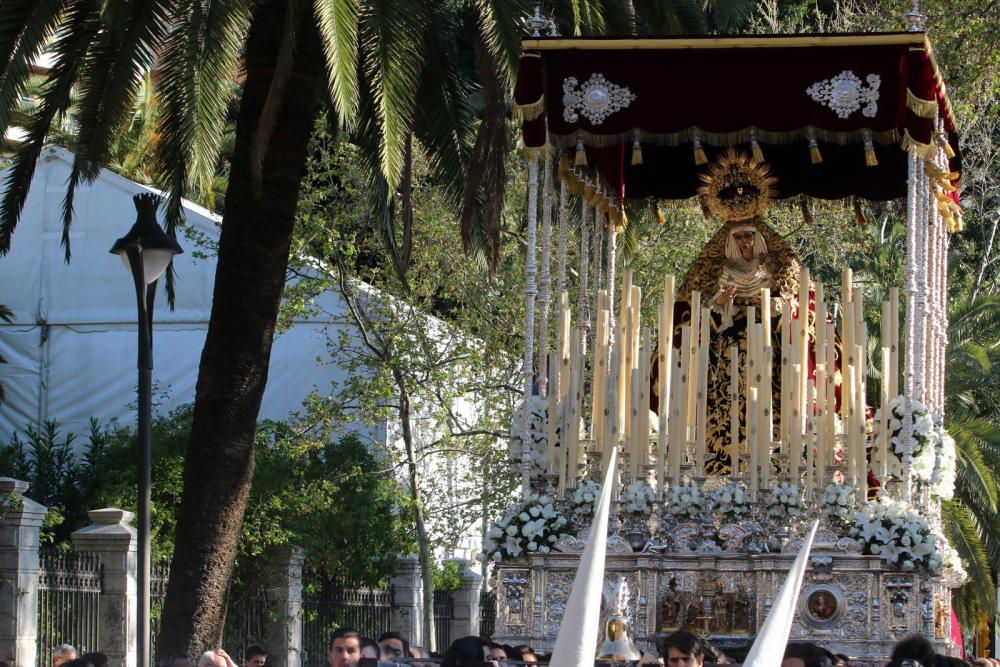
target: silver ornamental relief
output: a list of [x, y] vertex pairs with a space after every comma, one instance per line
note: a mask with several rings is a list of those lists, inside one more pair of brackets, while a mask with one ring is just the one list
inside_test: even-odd
[[815, 101], [828, 107], [834, 111], [840, 119], [845, 119], [860, 108], [864, 117], [873, 118], [877, 115], [877, 105], [881, 80], [878, 74], [869, 74], [866, 78], [867, 86], [863, 83], [859, 77], [849, 70], [844, 70], [835, 77], [814, 83], [806, 89], [806, 93]]
[[563, 84], [563, 117], [566, 122], [571, 123], [577, 122], [581, 114], [594, 125], [599, 125], [612, 114], [629, 106], [637, 97], [629, 89], [607, 81], [602, 73], [594, 73], [582, 86], [574, 76], [565, 78]]

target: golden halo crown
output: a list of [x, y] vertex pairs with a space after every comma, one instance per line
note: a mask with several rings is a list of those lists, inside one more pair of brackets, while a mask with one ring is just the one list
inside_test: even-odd
[[747, 219], [762, 216], [775, 194], [772, 186], [778, 181], [770, 174], [768, 165], [758, 162], [750, 155], [728, 148], [725, 153], [709, 165], [705, 171], [698, 175], [703, 185], [696, 191], [701, 195], [710, 213], [723, 221]]

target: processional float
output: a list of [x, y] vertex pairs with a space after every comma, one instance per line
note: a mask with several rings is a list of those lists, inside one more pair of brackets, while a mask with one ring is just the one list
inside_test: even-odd
[[[915, 631], [935, 638], [942, 651], [954, 650], [950, 590], [964, 578], [961, 562], [941, 531], [940, 500], [953, 494], [955, 445], [943, 430], [948, 238], [962, 226], [956, 188], [962, 171], [955, 126], [945, 87], [919, 14], [911, 13], [908, 33], [732, 37], [534, 37], [524, 40], [515, 93], [528, 169], [524, 403], [514, 416], [512, 448], [521, 472], [523, 497], [487, 534], [484, 556], [493, 560], [499, 609], [496, 638], [550, 649], [568, 604], [576, 569], [606, 474], [613, 498], [604, 569], [603, 618], [616, 611], [627, 616], [639, 645], [650, 646], [657, 635], [679, 628], [697, 630], [737, 656], [752, 643], [810, 526], [820, 520], [791, 632], [873, 664], [884, 657], [895, 640]], [[803, 195], [822, 199], [905, 200], [906, 255], [903, 285], [884, 285], [878, 341], [870, 346], [861, 289], [847, 268], [830, 296], [764, 218], [769, 200]], [[657, 322], [643, 322], [643, 295], [616, 251], [629, 202], [696, 198], [721, 227], [680, 284], [669, 274], [655, 294]], [[873, 360], [881, 380], [876, 401], [868, 390]], [[615, 593], [623, 581], [633, 594], [625, 603]]]

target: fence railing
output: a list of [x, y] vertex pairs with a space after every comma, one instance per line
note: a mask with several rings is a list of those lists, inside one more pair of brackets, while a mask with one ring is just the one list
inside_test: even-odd
[[497, 614], [497, 601], [495, 592], [491, 590], [482, 594], [480, 600], [480, 610], [479, 633], [481, 637], [488, 638], [492, 637], [495, 630]]
[[449, 646], [452, 640], [450, 631], [451, 621], [453, 617], [453, 597], [451, 591], [439, 590], [434, 590], [434, 614], [436, 647], [439, 652], [445, 651]]
[[302, 655], [302, 667], [323, 667], [327, 664], [326, 656], [330, 634], [338, 627], [350, 627], [355, 629], [363, 636], [377, 638], [381, 633], [391, 629], [392, 601], [392, 588], [380, 589], [355, 587], [349, 582], [328, 582], [318, 591], [306, 593], [303, 598]]
[[40, 566], [39, 579], [37, 632], [38, 640], [37, 667], [47, 667], [52, 664], [53, 651], [62, 644], [71, 644], [81, 653], [100, 650], [99, 619], [99, 599], [102, 589], [102, 566], [99, 554], [87, 552], [71, 552], [65, 553], [42, 550], [39, 555]]

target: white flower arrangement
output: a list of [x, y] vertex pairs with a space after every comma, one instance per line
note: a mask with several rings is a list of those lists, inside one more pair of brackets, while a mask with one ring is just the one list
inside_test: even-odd
[[562, 537], [571, 534], [570, 522], [556, 508], [553, 500], [550, 496], [531, 493], [525, 500], [510, 507], [502, 520], [492, 525], [484, 538], [483, 549], [478, 558], [482, 561], [491, 560], [497, 562], [516, 559], [533, 552], [549, 553], [552, 545]]
[[[910, 399], [912, 428], [914, 442], [911, 458], [911, 476], [920, 485], [931, 483], [935, 469], [938, 434], [932, 417], [926, 405], [915, 399]], [[889, 442], [888, 473], [896, 479], [901, 479], [903, 475], [904, 437], [904, 419], [906, 415], [906, 398], [901, 395], [889, 400]], [[875, 417], [876, 424], [881, 424], [881, 410]]]
[[941, 556], [941, 563], [945, 573], [952, 580], [950, 583], [957, 587], [963, 584], [969, 577], [969, 576], [957, 551], [943, 536], [938, 535], [938, 549]]
[[[528, 403], [531, 410], [530, 438], [532, 450], [530, 456], [530, 464], [529, 473], [532, 480], [540, 479], [547, 471], [549, 454], [548, 431], [548, 400], [540, 396], [532, 395]], [[519, 468], [522, 460], [523, 442], [523, 415], [524, 404], [523, 402], [513, 411], [510, 433], [508, 458], [512, 465]], [[558, 426], [555, 431], [556, 439], [553, 446], [558, 447], [561, 441], [562, 428]], [[583, 420], [579, 420], [579, 428], [582, 436], [584, 429]]]
[[595, 513], [596, 506], [600, 498], [602, 487], [598, 482], [591, 480], [583, 480], [577, 487], [574, 493], [572, 504], [572, 510], [574, 517], [579, 521], [589, 520]]
[[732, 481], [726, 481], [706, 493], [711, 504], [713, 511], [728, 520], [737, 520], [748, 514], [751, 508], [750, 496], [744, 484]]
[[694, 481], [689, 480], [681, 482], [674, 486], [671, 492], [669, 510], [671, 516], [695, 518], [705, 510], [704, 497], [698, 486]]
[[954, 440], [943, 427], [939, 427], [937, 443], [937, 466], [935, 471], [933, 492], [939, 499], [951, 499], [954, 495], [957, 470], [956, 451], [956, 445]]
[[820, 497], [821, 510], [824, 517], [834, 519], [844, 523], [850, 523], [856, 514], [857, 490], [854, 485], [832, 482], [825, 486]]
[[855, 516], [854, 526], [850, 530], [850, 535], [856, 539], [866, 554], [875, 555], [890, 564], [909, 571], [917, 569], [935, 572], [942, 566], [943, 559], [929, 525], [918, 510], [905, 502], [882, 495], [876, 501], [864, 503]]
[[764, 503], [767, 516], [774, 519], [797, 517], [803, 513], [803, 504], [800, 491], [797, 484], [782, 481], [771, 486], [764, 497]]
[[[530, 437], [531, 447], [529, 472], [531, 479], [537, 479], [546, 472], [548, 463], [547, 402], [545, 398], [538, 396], [531, 396], [528, 403], [531, 411]], [[514, 411], [511, 424], [509, 446], [509, 460], [515, 466], [519, 467], [522, 461], [524, 424], [523, 419], [524, 402], [522, 402]]]
[[619, 506], [621, 511], [631, 516], [644, 518], [649, 517], [652, 512], [652, 504], [655, 500], [655, 492], [649, 483], [641, 479], [631, 482], [620, 496], [620, 502]]

